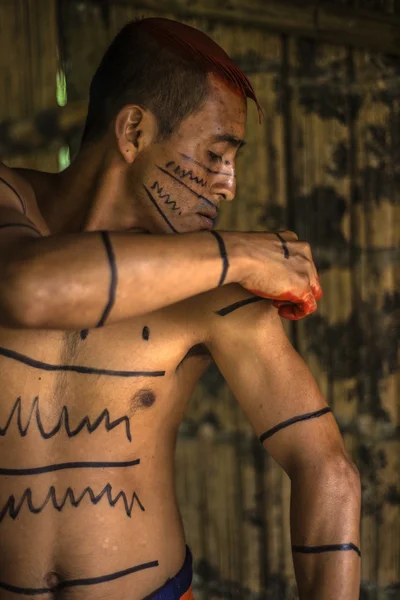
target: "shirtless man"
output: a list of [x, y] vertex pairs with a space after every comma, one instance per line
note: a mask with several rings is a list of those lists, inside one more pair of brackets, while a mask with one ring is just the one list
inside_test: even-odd
[[346, 452], [334, 418], [309, 371], [285, 336], [280, 317], [298, 319], [315, 310], [321, 291], [309, 247], [294, 234], [211, 232], [220, 205], [235, 198], [235, 157], [245, 135], [246, 96], [256, 99], [250, 83], [218, 46], [202, 33], [172, 21], [148, 19], [127, 25], [108, 50], [93, 80], [87, 122], [81, 149], [71, 166], [59, 175], [1, 167], [0, 180], [0, 600], [34, 597], [81, 600], [191, 599], [191, 561], [175, 497], [173, 466], [177, 433], [194, 386], [212, 359], [216, 362], [264, 446], [290, 476], [292, 485], [292, 536], [294, 561], [301, 599], [357, 600], [360, 574], [359, 530], [360, 490], [358, 473]]

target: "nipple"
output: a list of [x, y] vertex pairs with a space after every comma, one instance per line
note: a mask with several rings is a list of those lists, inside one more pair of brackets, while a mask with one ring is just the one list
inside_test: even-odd
[[150, 389], [141, 389], [136, 392], [133, 397], [130, 403], [131, 413], [131, 417], [137, 410], [144, 410], [151, 407], [155, 403], [156, 399], [154, 392]]

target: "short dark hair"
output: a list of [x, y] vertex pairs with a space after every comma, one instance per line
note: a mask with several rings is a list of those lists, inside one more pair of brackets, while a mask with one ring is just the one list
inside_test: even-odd
[[114, 39], [104, 55], [91, 82], [87, 119], [81, 143], [96, 141], [107, 131], [110, 123], [122, 108], [129, 104], [135, 104], [152, 111], [158, 122], [158, 140], [166, 139], [177, 129], [184, 118], [201, 108], [207, 99], [210, 91], [206, 69], [202, 65], [173, 52], [161, 45], [147, 33], [136, 26], [137, 22], [133, 21], [125, 26]]

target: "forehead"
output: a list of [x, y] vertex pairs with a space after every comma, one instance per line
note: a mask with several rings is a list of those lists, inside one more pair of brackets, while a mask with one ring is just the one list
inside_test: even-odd
[[246, 100], [238, 90], [228, 83], [213, 74], [209, 74], [208, 77], [210, 89], [210, 94], [205, 103], [200, 110], [187, 118], [182, 124], [180, 133], [184, 135], [196, 136], [198, 138], [208, 138], [220, 134], [229, 134], [240, 139], [244, 139], [246, 126], [247, 112], [247, 104]]

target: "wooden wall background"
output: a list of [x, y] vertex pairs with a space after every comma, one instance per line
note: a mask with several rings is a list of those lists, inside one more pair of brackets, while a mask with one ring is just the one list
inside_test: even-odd
[[[337, 418], [349, 449], [361, 472], [363, 488], [362, 552], [362, 600], [400, 599], [400, 412], [398, 362], [400, 292], [399, 246], [400, 228], [400, 0], [351, 0], [272, 2], [257, 0], [69, 0], [0, 0], [0, 158], [9, 164], [57, 172], [68, 148], [76, 150], [83, 122], [90, 79], [109, 41], [129, 19], [159, 14], [183, 20], [209, 33], [249, 73], [265, 110], [265, 122], [259, 127], [255, 108], [250, 106], [247, 145], [239, 165], [239, 191], [237, 199], [222, 215], [220, 229], [255, 230], [289, 228], [311, 243], [325, 294], [315, 315], [286, 327], [295, 347], [305, 358]], [[196, 600], [233, 599], [297, 599], [289, 537], [289, 479], [259, 445], [219, 372], [212, 367], [198, 385], [180, 434], [177, 452], [177, 489], [188, 538], [194, 552]], [[57, 103], [56, 76], [59, 83]]]

